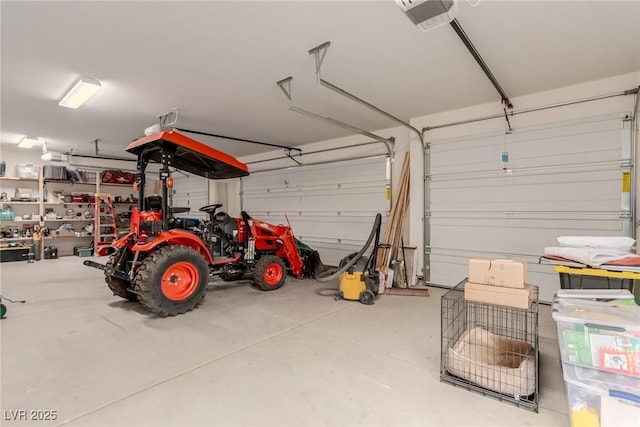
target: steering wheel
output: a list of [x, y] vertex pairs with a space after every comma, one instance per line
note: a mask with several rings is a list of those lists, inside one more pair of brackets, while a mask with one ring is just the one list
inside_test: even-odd
[[221, 203], [217, 203], [215, 204], [209, 205], [201, 207], [199, 210], [208, 214], [214, 214], [217, 209], [223, 206]]

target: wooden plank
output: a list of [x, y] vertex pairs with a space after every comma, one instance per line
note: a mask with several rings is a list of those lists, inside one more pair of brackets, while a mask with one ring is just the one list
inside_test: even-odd
[[406, 153], [403, 163], [400, 179], [395, 196], [389, 219], [383, 236], [380, 243], [388, 247], [381, 249], [376, 267], [379, 269], [384, 266], [388, 267], [395, 254], [402, 238], [405, 213], [408, 205], [410, 172], [410, 160], [409, 153]]
[[385, 291], [385, 295], [391, 295], [414, 296], [419, 296], [426, 297], [430, 296], [428, 289], [422, 288], [386, 288]]

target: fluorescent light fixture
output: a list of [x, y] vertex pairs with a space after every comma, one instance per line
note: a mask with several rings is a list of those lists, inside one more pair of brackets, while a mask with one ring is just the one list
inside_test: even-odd
[[39, 140], [37, 137], [25, 136], [19, 141], [18, 147], [23, 148], [30, 148], [35, 144], [39, 142]]
[[82, 77], [70, 90], [59, 103], [60, 106], [76, 109], [86, 102], [92, 95], [94, 95], [101, 86], [100, 81], [89, 77]]

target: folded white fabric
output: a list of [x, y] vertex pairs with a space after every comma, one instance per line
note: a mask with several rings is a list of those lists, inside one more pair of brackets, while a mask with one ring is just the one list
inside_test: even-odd
[[601, 248], [587, 248], [565, 247], [544, 247], [544, 254], [550, 256], [555, 256], [576, 261], [593, 267], [597, 267], [611, 262], [629, 258], [640, 258], [640, 255], [635, 255], [619, 249]]
[[557, 238], [559, 245], [563, 247], [584, 247], [595, 248], [616, 249], [628, 252], [634, 244], [635, 240], [629, 237], [621, 236], [562, 236]]

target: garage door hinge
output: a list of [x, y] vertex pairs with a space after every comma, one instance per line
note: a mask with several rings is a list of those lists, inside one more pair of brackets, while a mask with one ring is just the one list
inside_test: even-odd
[[425, 211], [424, 216], [426, 218], [427, 218], [431, 217], [432, 213], [431, 215], [431, 211]]
[[626, 211], [624, 212], [620, 212], [619, 214], [619, 218], [621, 219], [630, 220], [632, 217], [631, 212]]
[[620, 167], [623, 168], [631, 168], [632, 166], [632, 164], [631, 159], [622, 159], [620, 162]]
[[424, 181], [426, 182], [430, 182], [432, 178], [432, 176], [430, 175], [425, 175]]
[[426, 150], [430, 150], [431, 146], [431, 143], [425, 143], [424, 148]]

